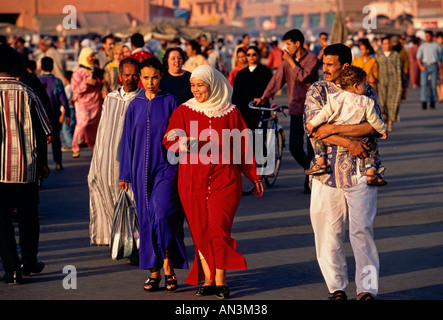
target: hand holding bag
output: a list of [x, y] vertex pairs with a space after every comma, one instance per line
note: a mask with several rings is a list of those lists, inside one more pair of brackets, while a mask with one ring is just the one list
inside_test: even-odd
[[111, 257], [113, 260], [117, 260], [130, 257], [135, 248], [139, 248], [139, 227], [135, 204], [125, 190], [121, 190], [117, 202], [115, 206], [113, 219], [111, 229], [111, 240], [110, 245]]

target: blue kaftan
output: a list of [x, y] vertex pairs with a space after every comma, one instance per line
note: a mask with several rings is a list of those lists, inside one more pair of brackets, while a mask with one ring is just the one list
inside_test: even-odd
[[125, 117], [121, 143], [119, 181], [131, 182], [136, 204], [140, 230], [140, 269], [147, 269], [163, 266], [163, 260], [166, 256], [165, 250], [167, 249], [174, 268], [187, 269], [188, 267], [184, 242], [183, 222], [184, 218], [177, 189], [177, 167], [172, 165], [167, 161], [166, 150], [162, 143], [168, 124], [169, 118], [178, 105], [178, 101], [176, 97], [161, 90], [151, 101], [146, 97], [144, 91], [129, 104]]

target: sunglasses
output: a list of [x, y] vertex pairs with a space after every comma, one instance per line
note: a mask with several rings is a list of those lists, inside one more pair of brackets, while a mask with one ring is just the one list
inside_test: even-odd
[[255, 53], [251, 54], [247, 54], [248, 58], [250, 56], [257, 56], [257, 54]]

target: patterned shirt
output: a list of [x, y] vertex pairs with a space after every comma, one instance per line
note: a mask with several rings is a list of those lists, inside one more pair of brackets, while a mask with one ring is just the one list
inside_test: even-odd
[[41, 160], [38, 156], [37, 143], [38, 136], [43, 133], [48, 136], [52, 131], [49, 120], [39, 99], [33, 91], [29, 87], [18, 81], [13, 77], [7, 77], [1, 76], [0, 82], [0, 183], [30, 183], [35, 181], [37, 177], [37, 160]]
[[[357, 184], [357, 158], [353, 156], [349, 151], [343, 152], [343, 148], [333, 145], [328, 144], [326, 157], [331, 171], [326, 174], [313, 177], [320, 180], [324, 184], [336, 188], [348, 188]], [[322, 80], [315, 83], [308, 90], [305, 103], [304, 120], [305, 132], [308, 132], [306, 124], [318, 114], [327, 103], [328, 94], [333, 94], [337, 92], [341, 89], [331, 82]], [[366, 96], [374, 100], [374, 107], [379, 117], [382, 116], [376, 93], [372, 86], [366, 84]], [[369, 139], [372, 139], [375, 146], [377, 146], [375, 136], [371, 135]]]

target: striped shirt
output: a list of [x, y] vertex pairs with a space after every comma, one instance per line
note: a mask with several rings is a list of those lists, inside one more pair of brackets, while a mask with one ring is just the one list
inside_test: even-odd
[[[18, 81], [13, 77], [8, 77], [0, 76], [0, 183], [28, 183], [35, 182], [37, 177], [37, 136], [38, 132], [44, 132], [47, 136], [53, 131], [48, 118], [40, 101], [34, 92], [29, 87]], [[42, 128], [33, 128], [37, 125]]]

